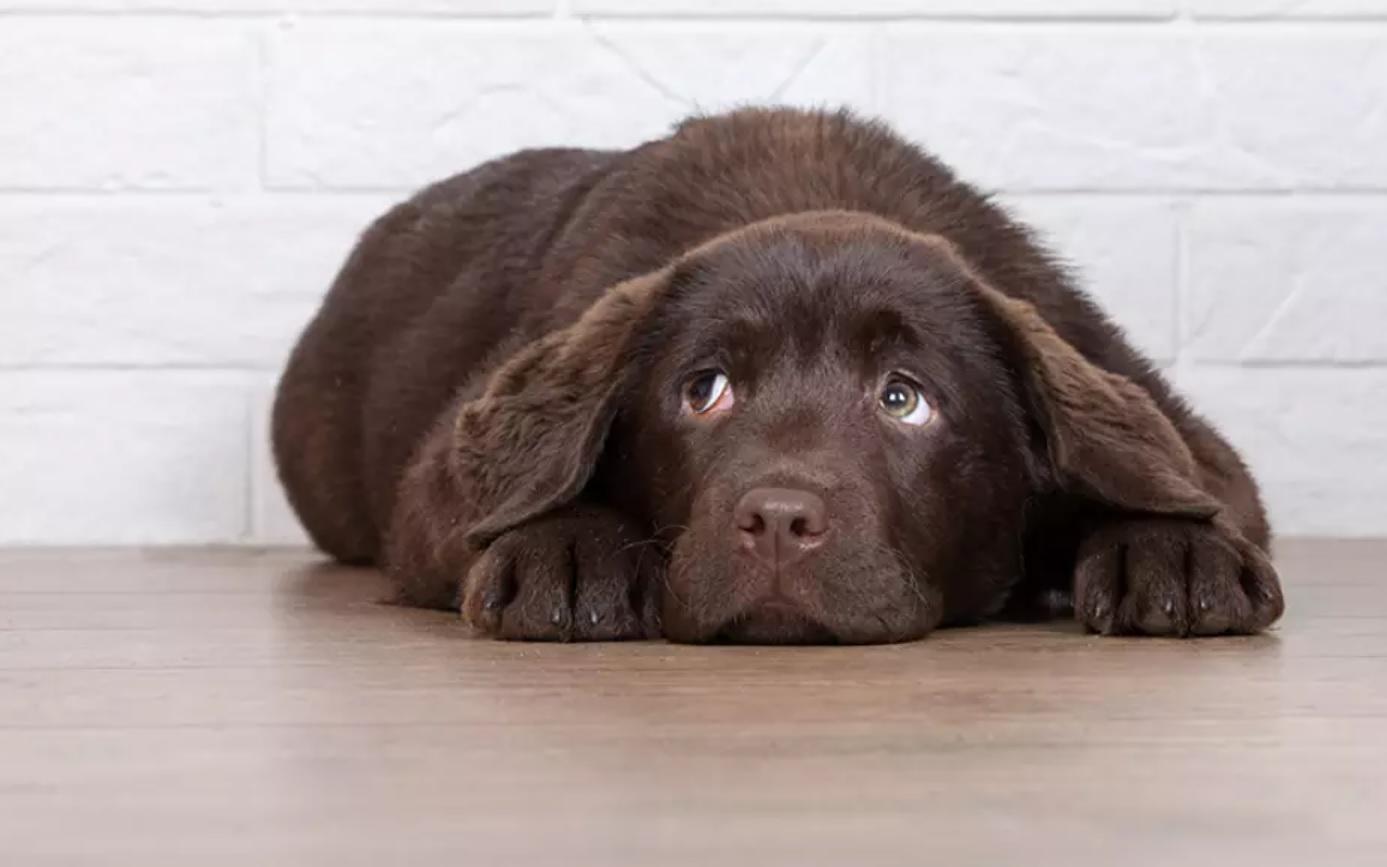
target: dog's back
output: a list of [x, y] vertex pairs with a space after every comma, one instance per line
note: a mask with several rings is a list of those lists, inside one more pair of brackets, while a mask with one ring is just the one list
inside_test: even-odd
[[366, 230], [294, 350], [279, 386], [273, 414], [273, 445], [280, 476], [291, 503], [316, 544], [342, 562], [374, 561], [398, 470], [445, 402], [504, 344], [522, 339], [516, 332], [534, 289], [534, 268], [571, 204], [612, 159], [607, 153], [576, 150], [538, 150], [508, 156], [432, 186], [388, 212]]

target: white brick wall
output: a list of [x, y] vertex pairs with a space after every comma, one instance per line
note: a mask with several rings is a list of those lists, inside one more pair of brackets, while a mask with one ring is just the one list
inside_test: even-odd
[[1246, 452], [1263, 480], [1280, 530], [1287, 533], [1382, 535], [1387, 527], [1387, 153], [1387, 0], [0, 0], [0, 543], [296, 542], [302, 539], [276, 487], [263, 433], [276, 370], [361, 225], [409, 188], [512, 148], [543, 143], [624, 146], [658, 134], [686, 112], [749, 101], [845, 104], [885, 117], [1016, 207], [1080, 268], [1093, 292]]

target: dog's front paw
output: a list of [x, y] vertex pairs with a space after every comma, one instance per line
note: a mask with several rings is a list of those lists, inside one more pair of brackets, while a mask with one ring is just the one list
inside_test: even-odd
[[588, 641], [653, 638], [658, 636], [658, 603], [655, 593], [662, 563], [659, 551], [616, 513], [603, 509], [573, 507], [536, 519], [507, 532], [492, 542], [465, 577], [461, 608], [465, 620], [485, 634], [499, 638], [517, 640]]
[[1256, 633], [1270, 625], [1283, 613], [1283, 599], [1278, 576], [1264, 552], [1230, 529], [1218, 524], [1165, 519], [1114, 520], [1096, 527], [1079, 545], [1073, 599], [1076, 617], [1091, 630], [1108, 635], [1133, 634], [1176, 636]]

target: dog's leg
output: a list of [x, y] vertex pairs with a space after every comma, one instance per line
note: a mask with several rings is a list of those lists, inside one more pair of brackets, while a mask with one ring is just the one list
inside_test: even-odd
[[1200, 419], [1182, 413], [1172, 420], [1190, 447], [1199, 466], [1201, 486], [1226, 505], [1211, 522], [1167, 518], [1111, 517], [1089, 522], [1079, 545], [1075, 569], [1074, 600], [1076, 617], [1090, 629], [1104, 634], [1199, 635], [1258, 632], [1278, 619], [1285, 606], [1279, 580], [1268, 554], [1269, 531], [1254, 481], [1233, 448]]
[[386, 569], [399, 587], [403, 602], [424, 607], [461, 610], [465, 619], [483, 634], [506, 639], [539, 640], [608, 640], [658, 637], [658, 593], [663, 555], [633, 523], [611, 508], [576, 501], [507, 530], [484, 547], [467, 540], [468, 530], [483, 517], [461, 480], [450, 425], [440, 424], [430, 434], [400, 484], [386, 547]]

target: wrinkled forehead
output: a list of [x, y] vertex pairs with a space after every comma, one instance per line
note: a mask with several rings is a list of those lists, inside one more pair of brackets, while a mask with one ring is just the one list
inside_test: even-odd
[[850, 225], [840, 229], [780, 227], [750, 232], [695, 252], [674, 271], [660, 330], [665, 349], [677, 356], [703, 356], [726, 350], [730, 344], [755, 355], [758, 366], [803, 364], [838, 357], [862, 360], [893, 351], [936, 356], [940, 365], [955, 366], [961, 355], [989, 345], [967, 277], [944, 252], [900, 233]]

